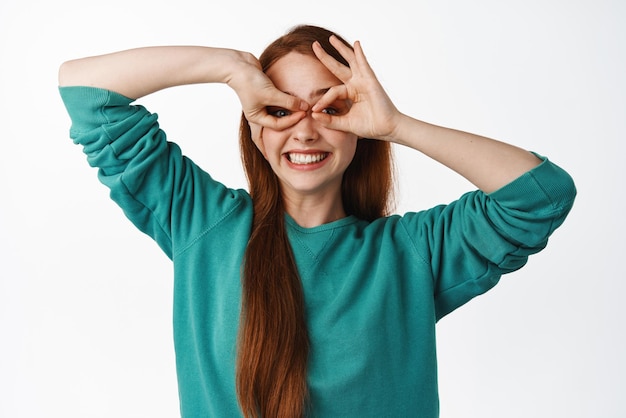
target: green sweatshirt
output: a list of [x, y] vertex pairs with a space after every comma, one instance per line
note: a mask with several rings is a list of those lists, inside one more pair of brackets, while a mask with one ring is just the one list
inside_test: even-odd
[[[435, 334], [435, 321], [494, 286], [502, 274], [521, 268], [529, 256], [545, 248], [550, 234], [563, 222], [577, 194], [572, 180], [567, 173], [546, 159], [538, 166], [494, 193], [470, 192], [451, 203], [423, 211], [366, 222], [351, 216], [313, 228], [301, 228], [286, 214], [287, 229], [304, 288], [307, 320], [312, 345], [308, 369], [311, 417], [412, 417], [433, 418], [439, 415]], [[98, 168], [98, 175], [129, 219], [141, 230], [153, 238], [174, 263], [174, 335], [181, 414], [185, 417], [241, 417], [236, 397], [235, 380], [236, 342], [240, 309], [240, 268], [251, 228], [252, 202], [248, 192], [226, 188], [182, 155], [178, 145], [167, 142], [155, 115], [120, 94], [90, 87], [64, 87], [59, 89], [72, 121], [70, 136], [83, 147], [89, 163]]]

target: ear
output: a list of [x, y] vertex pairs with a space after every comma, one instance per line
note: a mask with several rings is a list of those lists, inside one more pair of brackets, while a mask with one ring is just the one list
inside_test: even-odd
[[258, 124], [248, 122], [250, 127], [251, 135], [252, 140], [265, 158], [267, 159], [267, 156], [265, 152], [262, 136], [263, 132], [263, 126]]

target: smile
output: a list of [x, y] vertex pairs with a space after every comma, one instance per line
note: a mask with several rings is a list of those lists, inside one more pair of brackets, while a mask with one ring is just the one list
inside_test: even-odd
[[309, 153], [305, 154], [301, 153], [297, 153], [288, 153], [287, 157], [290, 162], [294, 164], [306, 165], [309, 164], [314, 164], [322, 161], [328, 157], [329, 153]]

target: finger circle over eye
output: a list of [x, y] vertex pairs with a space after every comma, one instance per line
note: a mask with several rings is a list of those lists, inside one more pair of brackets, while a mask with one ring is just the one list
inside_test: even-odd
[[349, 100], [347, 86], [343, 85], [334, 86], [329, 89], [315, 104], [312, 109], [313, 112], [319, 112], [323, 110], [332, 104], [337, 101], [344, 101]]

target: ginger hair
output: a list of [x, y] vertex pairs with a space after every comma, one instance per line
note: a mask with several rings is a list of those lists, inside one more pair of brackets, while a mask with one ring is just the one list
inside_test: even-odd
[[[308, 401], [307, 364], [310, 346], [305, 313], [305, 298], [300, 278], [286, 230], [284, 215], [284, 207], [279, 180], [251, 138], [250, 126], [242, 115], [240, 129], [240, 144], [242, 159], [253, 203], [253, 224], [242, 267], [242, 302], [238, 344], [236, 379], [238, 400], [245, 418], [292, 418], [305, 416]], [[342, 200], [346, 214], [369, 221], [390, 214], [393, 189], [393, 167], [391, 147], [388, 142], [359, 138], [353, 160], [344, 173], [342, 184]], [[313, 26], [297, 26], [268, 46], [259, 58], [264, 72], [277, 60], [293, 51], [314, 56], [311, 45], [317, 40], [329, 54], [342, 63], [349, 65], [330, 43], [329, 38], [333, 33], [326, 29]]]

